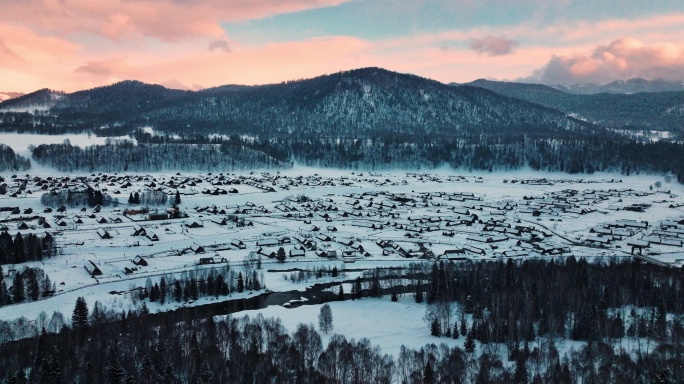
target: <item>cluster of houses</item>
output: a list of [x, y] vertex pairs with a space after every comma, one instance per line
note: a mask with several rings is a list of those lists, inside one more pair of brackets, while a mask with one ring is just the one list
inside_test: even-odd
[[666, 220], [661, 222], [655, 227], [650, 226], [648, 222], [634, 220], [622, 219], [610, 223], [599, 225], [590, 229], [590, 234], [585, 238], [588, 243], [606, 247], [614, 245], [625, 240], [631, 254], [640, 256], [644, 256], [644, 250], [657, 246], [680, 248], [684, 247], [684, 220], [675, 221], [671, 220]]
[[49, 176], [44, 178], [38, 176], [32, 177], [28, 174], [22, 177], [15, 174], [11, 176], [10, 180], [6, 180], [4, 177], [0, 177], [0, 194], [15, 198], [24, 195], [30, 195], [35, 193], [54, 192], [64, 189], [73, 189], [78, 188], [80, 184], [78, 178], [75, 179], [68, 176], [56, 177]]
[[658, 245], [672, 247], [682, 247], [684, 244], [684, 220], [676, 221], [667, 220], [660, 223], [658, 227], [653, 229], [650, 234], [643, 236], [641, 239], [642, 244], [648, 244], [644, 247], [649, 247], [652, 245]]
[[[489, 199], [484, 195], [444, 187], [448, 191], [414, 192], [403, 185], [422, 183], [485, 183], [482, 178], [411, 173], [398, 177], [358, 172], [336, 177], [313, 175], [289, 177], [267, 172], [247, 174], [151, 175], [100, 174], [81, 177], [14, 177], [9, 181], [1, 180], [7, 193], [23, 194], [64, 190], [82, 191], [87, 187], [118, 194], [124, 209], [112, 207], [73, 207], [45, 208], [42, 215], [12, 202], [0, 208], [0, 230], [41, 231], [66, 231], [86, 228], [102, 240], [122, 238], [149, 245], [163, 243], [172, 237], [162, 229], [170, 222], [177, 223], [184, 232], [199, 228], [218, 228], [234, 240], [224, 244], [234, 250], [253, 251], [264, 257], [275, 258], [280, 247], [284, 247], [288, 258], [317, 257], [351, 261], [379, 255], [410, 258], [440, 257], [452, 260], [483, 257], [520, 257], [562, 255], [570, 253], [569, 243], [542, 226], [529, 224], [540, 218], [558, 222], [595, 213], [599, 205], [605, 209], [644, 212], [651, 206], [637, 200], [653, 193], [626, 189], [565, 189], [517, 199]], [[639, 220], [618, 220], [594, 226], [584, 240], [588, 244], [601, 247], [627, 243], [635, 255], [652, 246], [682, 247], [684, 243], [684, 221], [662, 221], [656, 229]], [[243, 185], [265, 192], [317, 187], [326, 188], [361, 185], [373, 188], [359, 189], [358, 193], [331, 194], [314, 198], [298, 193], [270, 203], [255, 204], [242, 199], [240, 204], [219, 204], [226, 194], [239, 193], [235, 187]], [[191, 207], [189, 198], [181, 203], [182, 208], [155, 208], [128, 206], [124, 201], [131, 191], [160, 191], [170, 196], [205, 194], [199, 201], [214, 200], [218, 204]], [[253, 236], [264, 224], [262, 218], [277, 219], [286, 228], [293, 228], [286, 234]], [[197, 244], [177, 250], [174, 254], [201, 255], [212, 248], [199, 239]], [[522, 179], [509, 182], [542, 187], [567, 182], [543, 179]], [[146, 260], [136, 258], [123, 272], [129, 274], [146, 265]], [[92, 276], [102, 272], [94, 262], [87, 261], [85, 267]], [[197, 263], [206, 264], [221, 262], [221, 258], [202, 256]], [[250, 237], [240, 237], [240, 230], [252, 230]], [[677, 209], [681, 204], [673, 203], [670, 208]]]

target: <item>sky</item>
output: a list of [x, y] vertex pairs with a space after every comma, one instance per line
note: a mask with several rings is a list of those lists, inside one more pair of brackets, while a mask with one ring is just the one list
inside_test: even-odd
[[227, 84], [265, 84], [312, 77], [363, 67], [380, 67], [399, 72], [410, 73], [444, 82], [467, 82], [480, 78], [553, 84], [604, 83], [637, 77], [684, 80], [684, 0], [255, 0], [0, 0], [0, 92], [30, 92], [43, 88], [72, 92], [130, 79], [182, 89], [198, 89]]

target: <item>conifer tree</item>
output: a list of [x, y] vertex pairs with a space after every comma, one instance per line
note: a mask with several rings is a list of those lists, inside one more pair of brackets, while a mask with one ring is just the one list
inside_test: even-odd
[[473, 353], [475, 351], [475, 347], [476, 347], [472, 331], [472, 329], [468, 334], [465, 341], [464, 346], [464, 350], [469, 353]]
[[256, 270], [254, 270], [252, 275], [252, 289], [256, 291], [261, 290], [261, 286]]
[[521, 353], [516, 361], [516, 366], [514, 374], [514, 384], [527, 384], [529, 379], [524, 356]]
[[160, 304], [164, 304], [166, 300], [167, 289], [166, 285], [166, 281], [165, 277], [162, 276], [160, 280], [159, 287], [159, 300]]
[[424, 367], [423, 378], [423, 383], [426, 384], [434, 384], [435, 382], [435, 376], [434, 371], [430, 362], [429, 360]]
[[10, 295], [5, 281], [0, 282], [0, 306], [4, 306], [10, 304], [11, 304], [11, 297]]
[[47, 274], [46, 274], [43, 281], [42, 286], [43, 297], [46, 297], [50, 295], [50, 291], [52, 291], [52, 283], [49, 278]]
[[72, 318], [72, 325], [75, 330], [84, 330], [88, 328], [89, 322], [88, 323], [89, 314], [87, 304], [83, 297], [78, 297], [73, 311]]
[[29, 283], [28, 287], [29, 295], [31, 301], [35, 301], [39, 299], [40, 295], [40, 289], [35, 272], [31, 273], [29, 273]]
[[13, 303], [20, 303], [24, 301], [25, 297], [25, 288], [23, 279], [22, 274], [17, 272], [14, 278], [12, 290], [13, 290]]
[[422, 303], [424, 300], [423, 294], [423, 290], [421, 285], [420, 280], [419, 280], [416, 285], [415, 300], [416, 303]]
[[236, 289], [238, 293], [242, 293], [244, 291], [245, 287], [244, 280], [241, 272], [238, 273], [237, 281], [237, 285]]
[[431, 325], [431, 335], [436, 337], [440, 337], [441, 335], [441, 328], [439, 320], [435, 317], [432, 322]]
[[286, 253], [283, 247], [279, 247], [276, 254], [276, 258], [278, 262], [283, 263], [286, 261]]
[[18, 232], [14, 240], [14, 263], [22, 263], [26, 261], [26, 251], [23, 236]]
[[176, 278], [174, 281], [174, 298], [176, 302], [180, 302], [182, 298], [183, 290], [180, 283]]
[[207, 288], [207, 295], [210, 296], [214, 296], [216, 292], [216, 285], [215, 281], [214, 274], [210, 272], [207, 278], [207, 284], [206, 282]]
[[107, 376], [107, 383], [117, 383], [115, 384], [123, 383], [124, 378], [126, 377], [126, 373], [119, 363], [119, 359], [116, 353], [113, 348], [109, 348], [107, 355], [107, 359], [105, 369]]
[[150, 301], [151, 302], [155, 302], [159, 300], [159, 287], [157, 283], [155, 283], [152, 289], [151, 289], [149, 297]]

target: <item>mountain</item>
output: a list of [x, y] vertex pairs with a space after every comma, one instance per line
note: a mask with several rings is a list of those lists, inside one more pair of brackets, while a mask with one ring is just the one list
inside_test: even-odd
[[0, 103], [0, 112], [32, 112], [36, 110], [42, 111], [49, 110], [57, 104], [59, 100], [63, 98], [66, 94], [59, 92], [46, 89], [42, 89], [37, 91], [14, 98], [8, 100]]
[[651, 93], [656, 92], [671, 92], [684, 91], [684, 81], [672, 81], [661, 79], [648, 80], [641, 78], [634, 78], [627, 80], [620, 80], [605, 84], [585, 84], [563, 85], [552, 85], [551, 87], [565, 92], [579, 94], [594, 94], [603, 93], [630, 94], [647, 92]]
[[[193, 94], [189, 91], [169, 89], [159, 85], [153, 85], [131, 80], [116, 83], [112, 85], [72, 93], [61, 99], [53, 106], [53, 110], [58, 110], [62, 118], [67, 120], [75, 117], [81, 119], [87, 118], [114, 120], [122, 119], [162, 107], [170, 103]], [[69, 113], [76, 114], [73, 116]]]
[[130, 81], [56, 97], [45, 90], [0, 104], [0, 112], [16, 110], [18, 103], [43, 106], [48, 112], [32, 118], [30, 128], [54, 132], [55, 127], [68, 127], [69, 131], [91, 130], [95, 127], [105, 127], [109, 134], [126, 134], [143, 127], [152, 127], [155, 131], [187, 137], [213, 134], [270, 137], [350, 138], [401, 137], [409, 141], [417, 135], [445, 137], [526, 135], [537, 137], [591, 135], [604, 132], [600, 127], [569, 117], [563, 112], [517, 98], [503, 96], [480, 87], [466, 85], [450, 86], [417, 76], [397, 73], [378, 68], [364, 68], [304, 80], [257, 86], [224, 86], [196, 92], [167, 89], [161, 86]]
[[[558, 108], [558, 103], [549, 103], [548, 98], [562, 100], [567, 93], [549, 86], [538, 84], [497, 81], [492, 81], [483, 79], [479, 79], [465, 84], [466, 85], [486, 89], [496, 93], [502, 95], [528, 101], [553, 108], [563, 110], [562, 108]], [[457, 84], [451, 83], [452, 87]]]
[[504, 82], [484, 80], [477, 80], [467, 84], [495, 92], [501, 95], [527, 101], [561, 111], [569, 115], [609, 128], [621, 130], [643, 130], [666, 131], [678, 134], [684, 133], [684, 128], [681, 123], [684, 118], [684, 91], [670, 92], [646, 92], [631, 94], [602, 93], [596, 94], [580, 94], [565, 92], [549, 86], [534, 84]]
[[1, 102], [12, 99], [18, 97], [25, 95], [23, 93], [13, 92], [0, 92], [0, 102]]

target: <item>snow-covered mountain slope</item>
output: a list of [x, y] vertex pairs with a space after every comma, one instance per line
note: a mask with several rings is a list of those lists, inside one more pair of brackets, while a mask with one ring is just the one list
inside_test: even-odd
[[[0, 112], [32, 112], [38, 110], [42, 111], [51, 109], [57, 102], [59, 100], [64, 97], [63, 93], [58, 92], [47, 89], [43, 89], [24, 95], [20, 94], [16, 94], [16, 96], [8, 99], [0, 103]], [[0, 100], [2, 100], [1, 95]]]

